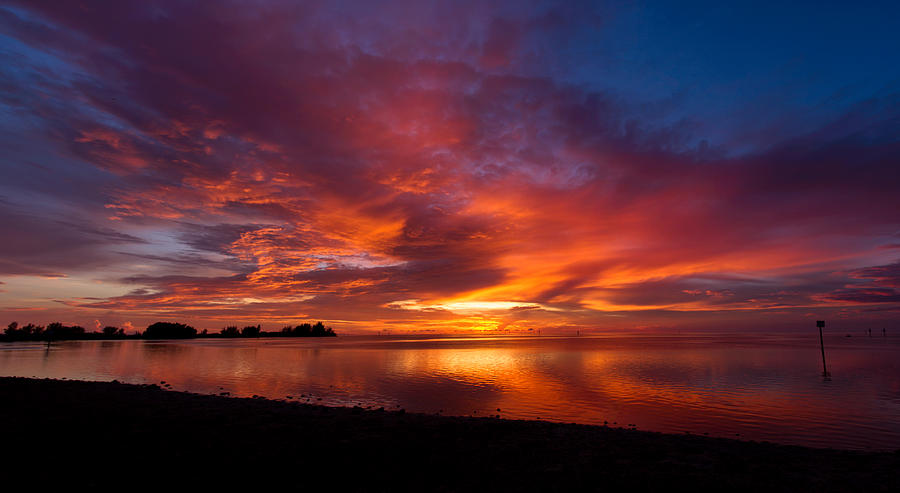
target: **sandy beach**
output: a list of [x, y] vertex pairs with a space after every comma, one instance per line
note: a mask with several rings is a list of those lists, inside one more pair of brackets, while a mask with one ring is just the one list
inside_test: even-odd
[[900, 453], [870, 453], [820, 449], [583, 425], [487, 418], [448, 417], [383, 410], [326, 407], [263, 399], [234, 398], [167, 391], [159, 386], [0, 377], [0, 417], [3, 423], [2, 469], [5, 483], [63, 487], [78, 485], [103, 488], [208, 487], [280, 487], [303, 490], [323, 481], [329, 489], [364, 491], [592, 491], [633, 488], [713, 490], [820, 491], [897, 491], [900, 487]]

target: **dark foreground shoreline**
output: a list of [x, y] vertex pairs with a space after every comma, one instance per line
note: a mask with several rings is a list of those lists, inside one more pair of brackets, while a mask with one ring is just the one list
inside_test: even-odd
[[88, 486], [103, 489], [212, 488], [237, 489], [278, 487], [283, 490], [382, 491], [586, 491], [636, 490], [843, 491], [900, 491], [900, 453], [869, 453], [819, 449], [582, 425], [483, 418], [450, 417], [352, 408], [334, 408], [260, 399], [231, 398], [161, 390], [156, 386], [0, 377], [0, 472], [4, 485], [22, 484], [40, 488]]

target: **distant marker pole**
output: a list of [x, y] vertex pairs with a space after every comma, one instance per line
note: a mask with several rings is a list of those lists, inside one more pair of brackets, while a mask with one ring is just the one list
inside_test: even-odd
[[827, 377], [830, 376], [827, 370], [825, 355], [824, 348], [823, 333], [823, 329], [825, 326], [825, 321], [817, 321], [817, 326], [819, 330], [820, 340], [820, 347], [822, 356], [823, 366], [823, 377]]

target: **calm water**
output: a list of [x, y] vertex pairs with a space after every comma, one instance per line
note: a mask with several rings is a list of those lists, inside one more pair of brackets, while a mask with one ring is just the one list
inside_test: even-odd
[[175, 390], [215, 393], [226, 391], [239, 396], [294, 397], [319, 404], [372, 406], [451, 415], [499, 415], [505, 417], [626, 426], [633, 423], [640, 429], [667, 432], [682, 432], [816, 446], [882, 450], [900, 449], [900, 336], [833, 335], [825, 338], [831, 381], [822, 380], [817, 333], [806, 334], [650, 336], [444, 338], [342, 337], [323, 340], [288, 339], [157, 341], [103, 341], [58, 343], [48, 350], [38, 343], [0, 343], [0, 375], [12, 375], [148, 383], [169, 382]]

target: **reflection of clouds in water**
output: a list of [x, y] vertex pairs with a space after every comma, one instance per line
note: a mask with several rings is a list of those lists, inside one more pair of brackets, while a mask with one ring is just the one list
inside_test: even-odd
[[23, 342], [17, 342], [13, 343], [4, 343], [0, 344], [0, 354], [10, 351], [19, 351], [38, 350], [42, 350], [46, 349], [46, 344], [42, 343]]
[[[548, 339], [377, 341], [346, 339], [323, 341], [251, 340], [135, 341], [71, 342], [55, 344], [48, 353], [36, 344], [0, 351], [0, 373], [158, 384], [163, 379], [177, 390], [284, 398], [289, 394], [299, 401], [330, 405], [358, 405], [455, 414], [491, 414], [501, 407], [503, 417], [552, 419], [564, 421], [637, 423], [641, 428], [663, 431], [705, 431], [732, 436], [739, 431], [743, 437], [825, 445], [828, 440], [841, 441], [842, 446], [900, 442], [898, 398], [900, 391], [900, 345], [836, 345], [829, 354], [830, 366], [841, 369], [826, 386], [818, 376], [818, 353], [802, 344], [720, 344], [708, 340], [703, 344], [660, 344], [652, 338], [621, 339], [595, 338]], [[830, 426], [827, 436], [820, 431]]]
[[192, 348], [175, 343], [165, 342], [143, 342], [140, 346], [144, 353], [151, 357], [156, 356], [166, 356], [175, 355], [179, 353], [191, 351]]
[[411, 378], [399, 380], [379, 380], [374, 387], [378, 392], [390, 395], [399, 403], [405, 403], [412, 410], [418, 410], [429, 412], [443, 409], [450, 413], [467, 414], [473, 410], [489, 408], [504, 392], [501, 388], [491, 384], [469, 382], [453, 378], [437, 376], [427, 378]]

